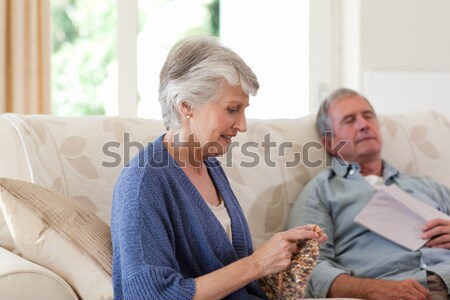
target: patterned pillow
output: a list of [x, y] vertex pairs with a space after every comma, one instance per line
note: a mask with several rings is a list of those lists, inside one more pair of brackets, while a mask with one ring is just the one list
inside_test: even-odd
[[77, 201], [32, 183], [10, 179], [0, 178], [0, 204], [7, 224], [14, 240], [23, 257], [44, 267], [54, 272], [67, 281], [82, 299], [113, 299], [111, 272], [112, 248], [109, 226]]

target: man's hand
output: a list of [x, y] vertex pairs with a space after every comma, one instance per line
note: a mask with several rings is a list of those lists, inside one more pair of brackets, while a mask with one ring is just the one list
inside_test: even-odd
[[378, 282], [374, 288], [373, 292], [368, 293], [366, 300], [382, 300], [380, 299], [395, 300], [399, 299], [406, 300], [432, 300], [431, 296], [428, 290], [415, 280], [411, 279], [400, 281], [384, 281]]
[[339, 275], [333, 282], [328, 293], [328, 297], [334, 298], [337, 297], [351, 297], [369, 300], [432, 300], [431, 296], [428, 290], [415, 280], [411, 279], [400, 281], [393, 281], [374, 279], [352, 277], [348, 275]]
[[422, 239], [431, 239], [424, 246], [435, 248], [439, 248], [450, 249], [450, 220], [440, 219], [435, 219], [426, 223], [422, 229], [424, 233], [422, 235]]

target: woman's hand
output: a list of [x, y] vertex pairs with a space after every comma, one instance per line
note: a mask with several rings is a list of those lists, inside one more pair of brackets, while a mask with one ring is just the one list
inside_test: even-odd
[[327, 237], [317, 225], [310, 224], [303, 226], [297, 227], [283, 232], [277, 233], [265, 243], [257, 249], [255, 251], [251, 256], [254, 261], [255, 265], [259, 267], [261, 277], [285, 270], [291, 263], [292, 255], [298, 253], [297, 241], [301, 239], [314, 239], [321, 243], [326, 241]]

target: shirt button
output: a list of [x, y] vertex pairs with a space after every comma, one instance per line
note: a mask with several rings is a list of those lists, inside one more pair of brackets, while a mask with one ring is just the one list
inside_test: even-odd
[[428, 268], [427, 267], [427, 264], [424, 263], [420, 266], [424, 269]]

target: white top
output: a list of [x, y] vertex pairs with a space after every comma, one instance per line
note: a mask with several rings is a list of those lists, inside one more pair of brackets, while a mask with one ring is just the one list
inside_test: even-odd
[[384, 184], [383, 179], [384, 178], [376, 175], [368, 175], [364, 177], [367, 182], [371, 185], [377, 190], [379, 190]]
[[211, 205], [210, 203], [206, 202], [212, 211], [223, 227], [226, 233], [230, 240], [231, 241], [232, 241], [231, 220], [227, 210], [224, 204], [224, 201], [221, 201], [220, 205], [218, 206]]

